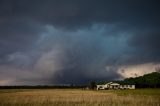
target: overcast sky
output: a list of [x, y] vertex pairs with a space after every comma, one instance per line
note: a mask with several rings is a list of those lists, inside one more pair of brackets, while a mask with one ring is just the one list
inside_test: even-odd
[[51, 84], [86, 83], [90, 81], [105, 81], [122, 79], [128, 77], [133, 77], [154, 71], [160, 64], [160, 4], [159, 0], [0, 0], [0, 85], [26, 85]]

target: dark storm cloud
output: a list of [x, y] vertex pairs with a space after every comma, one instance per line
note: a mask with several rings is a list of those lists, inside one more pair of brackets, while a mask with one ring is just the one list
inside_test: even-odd
[[24, 1], [18, 0], [1, 0], [1, 9], [2, 18], [10, 18], [14, 17], [31, 18], [44, 23], [52, 24], [55, 26], [66, 27], [66, 28], [70, 27], [74, 28], [82, 25], [83, 26], [89, 25], [95, 23], [103, 22], [110, 23], [115, 23], [132, 24], [132, 25], [136, 24], [144, 26], [155, 25], [159, 25], [159, 20], [160, 16], [159, 9], [159, 1], [157, 0], [129, 0], [131, 1], [125, 0], [120, 1], [114, 0], [115, 1], [107, 0], [71, 0], [67, 1], [63, 0], [23, 0]]
[[[160, 41], [159, 43], [160, 36], [160, 32], [154, 31], [155, 32], [145, 31], [147, 32], [143, 32], [136, 34], [138, 35], [131, 36], [133, 37], [129, 40], [129, 44], [136, 52], [136, 56], [138, 57], [134, 59], [137, 59], [139, 63], [144, 62], [142, 63], [149, 62], [156, 62], [154, 63], [160, 62], [160, 56], [159, 58], [160, 51], [159, 46], [160, 48]], [[133, 61], [136, 62], [136, 60]]]
[[159, 0], [123, 0], [119, 1], [115, 0], [0, 0], [0, 78], [9, 84], [36, 84], [67, 83], [80, 83], [92, 80], [111, 80], [121, 78], [117, 71], [121, 66], [134, 65], [150, 63], [160, 63], [159, 49], [160, 45], [159, 41], [160, 37], [159, 25], [160, 25]]
[[[28, 20], [7, 20], [0, 23], [0, 46], [1, 50], [5, 50], [3, 52], [5, 53], [0, 53], [2, 56], [2, 54], [6, 54], [8, 52], [12, 52], [19, 51], [27, 49], [30, 45], [31, 44], [37, 40], [37, 36], [43, 29], [40, 27], [30, 22], [26, 22]], [[25, 44], [25, 48], [24, 46]]]

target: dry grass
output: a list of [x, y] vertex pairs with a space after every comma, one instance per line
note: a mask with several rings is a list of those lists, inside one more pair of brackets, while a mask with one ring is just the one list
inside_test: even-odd
[[[152, 89], [142, 90], [131, 90], [119, 91], [121, 90], [113, 91], [92, 91], [73, 89], [47, 89], [41, 89], [19, 90], [15, 89], [17, 90], [0, 90], [0, 106], [160, 106], [160, 89], [155, 89], [157, 90]], [[140, 93], [138, 92], [142, 92], [142, 94]]]

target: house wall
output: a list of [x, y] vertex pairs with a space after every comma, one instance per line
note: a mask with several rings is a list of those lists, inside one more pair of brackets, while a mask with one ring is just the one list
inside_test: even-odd
[[97, 85], [97, 90], [101, 90], [105, 89], [104, 85]]
[[120, 85], [120, 89], [135, 89], [135, 85]]

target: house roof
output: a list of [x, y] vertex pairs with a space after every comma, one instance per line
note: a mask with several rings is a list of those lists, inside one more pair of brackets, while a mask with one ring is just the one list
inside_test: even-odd
[[113, 83], [109, 85], [114, 85], [112, 86], [117, 85], [121, 85], [117, 83]]
[[119, 85], [121, 84], [110, 82], [106, 84], [104, 85]]

